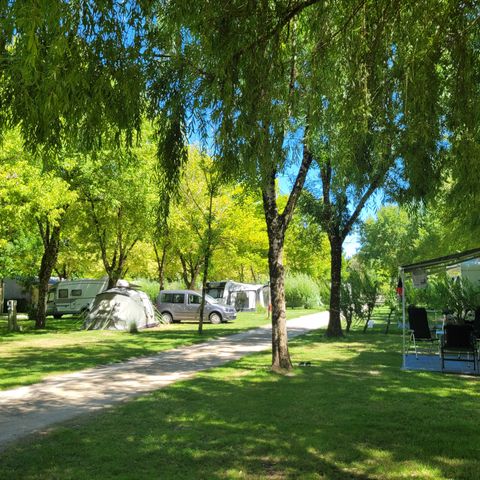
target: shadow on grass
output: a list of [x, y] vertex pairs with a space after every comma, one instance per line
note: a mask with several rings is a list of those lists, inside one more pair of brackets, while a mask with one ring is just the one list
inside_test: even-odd
[[[30, 330], [25, 333], [5, 334], [0, 337], [0, 341], [5, 340], [4, 346], [11, 345], [7, 355], [0, 350], [0, 389], [7, 389], [38, 382], [50, 374], [75, 371], [126, 360], [133, 357], [146, 356], [177, 347], [195, 344], [211, 339], [232, 335], [270, 323], [260, 314], [240, 314], [245, 316], [236, 321], [217, 325], [205, 324], [203, 334], [198, 335], [198, 323], [183, 323], [144, 330], [134, 335], [126, 332], [96, 331], [82, 331], [82, 322], [76, 317], [69, 317], [58, 320], [50, 319], [47, 323], [47, 329], [38, 331]], [[296, 314], [311, 313], [300, 309]], [[33, 328], [33, 321], [27, 321], [29, 328]], [[57, 341], [65, 345], [54, 345]], [[42, 339], [41, 345], [36, 339]], [[30, 347], [29, 342], [34, 343]]]
[[202, 375], [193, 381], [183, 382], [97, 416], [92, 421], [77, 420], [60, 428], [44, 439], [34, 438], [7, 451], [1, 458], [0, 477], [29, 479], [64, 478], [206, 479], [263, 478], [362, 479], [373, 478], [390, 479], [406, 477], [472, 479], [477, 478], [480, 465], [478, 457], [480, 405], [477, 382], [469, 378], [400, 371], [399, 339], [379, 334], [370, 335], [352, 334], [347, 340], [326, 340], [321, 331], [290, 343], [295, 362], [309, 360], [311, 367], [296, 368], [292, 378], [269, 374], [269, 355], [255, 355]]
[[169, 349], [188, 344], [198, 343], [210, 337], [197, 335], [195, 331], [189, 330], [155, 331], [144, 331], [137, 335], [123, 333], [113, 338], [102, 339], [100, 335], [95, 343], [79, 344], [73, 343], [67, 346], [56, 347], [52, 346], [47, 349], [41, 349], [34, 347], [23, 347], [9, 354], [7, 358], [3, 357], [1, 363], [2, 375], [0, 382], [0, 388], [5, 389], [37, 382], [48, 375], [60, 372], [73, 372], [93, 367], [122, 361], [135, 357], [151, 355]]

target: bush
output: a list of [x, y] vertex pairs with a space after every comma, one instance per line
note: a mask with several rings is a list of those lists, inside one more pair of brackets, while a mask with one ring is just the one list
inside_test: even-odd
[[178, 281], [167, 281], [165, 285], [165, 289], [168, 290], [185, 290], [186, 288], [185, 283], [181, 281], [177, 280]]
[[134, 320], [128, 323], [128, 332], [131, 334], [138, 334], [139, 332], [137, 324], [135, 320]]
[[287, 275], [285, 282], [285, 289], [286, 303], [288, 307], [294, 307], [313, 308], [321, 305], [322, 303], [320, 299], [320, 290], [318, 285], [312, 278], [305, 274], [295, 274], [293, 275]]
[[143, 278], [139, 278], [134, 280], [130, 283], [140, 286], [138, 287], [147, 294], [152, 302], [155, 303], [157, 297], [159, 292], [159, 282]]

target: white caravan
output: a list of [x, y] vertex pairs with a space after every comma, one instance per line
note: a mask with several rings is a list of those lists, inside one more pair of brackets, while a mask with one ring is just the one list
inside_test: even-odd
[[217, 282], [207, 282], [207, 286], [206, 293], [216, 299], [219, 303], [234, 307], [236, 311], [255, 311], [258, 306], [266, 308], [270, 305], [270, 290], [269, 285], [255, 284], [246, 284], [229, 280]]
[[47, 307], [46, 314], [51, 315], [55, 318], [60, 318], [65, 314], [78, 314], [88, 310], [90, 304], [94, 299], [96, 295], [106, 289], [108, 283], [108, 279], [78, 279], [80, 280], [64, 281], [58, 282], [50, 288], [47, 298]]

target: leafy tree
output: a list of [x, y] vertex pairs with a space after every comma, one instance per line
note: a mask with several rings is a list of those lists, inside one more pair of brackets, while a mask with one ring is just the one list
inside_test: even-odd
[[234, 279], [242, 282], [261, 283], [266, 283], [268, 278], [268, 241], [261, 197], [257, 192], [240, 185], [228, 189], [226, 195], [230, 197], [231, 201], [225, 211], [226, 218], [225, 223], [225, 231], [218, 249], [214, 253], [212, 269], [212, 278], [221, 279]]
[[329, 278], [330, 271], [330, 255], [328, 237], [319, 225], [308, 221], [308, 219], [301, 215], [301, 211], [297, 210], [294, 215], [291, 225], [287, 233], [285, 243], [285, 251], [286, 265], [289, 272], [296, 273], [303, 273], [320, 280], [325, 281]]
[[[290, 368], [285, 321], [283, 247], [286, 233], [310, 165], [315, 160], [320, 169], [323, 225], [331, 244], [331, 317], [328, 334], [340, 335], [339, 299], [342, 243], [371, 194], [381, 185], [394, 186], [390, 169], [398, 166], [414, 196], [426, 195], [440, 175], [443, 159], [449, 157], [452, 171], [460, 171], [477, 148], [478, 60], [478, 8], [474, 2], [352, 2], [343, 0], [327, 3], [314, 0], [255, 2], [213, 0], [207, 3], [176, 0], [169, 2], [56, 2], [41, 5], [32, 0], [2, 3], [1, 49], [6, 61], [2, 63], [0, 97], [3, 107], [0, 125], [21, 123], [23, 135], [29, 145], [44, 144], [55, 146], [73, 140], [89, 149], [107, 138], [131, 144], [145, 109], [156, 122], [159, 145], [158, 154], [165, 169], [161, 178], [169, 195], [180, 178], [179, 171], [186, 161], [185, 138], [191, 126], [211, 146], [225, 174], [261, 189], [269, 240], [269, 262], [273, 307], [273, 368]], [[274, 180], [293, 163], [298, 163], [297, 178], [284, 210], [279, 210]], [[446, 135], [453, 157], [439, 154]]]
[[342, 283], [340, 307], [346, 322], [346, 331], [349, 332], [354, 318], [364, 322], [363, 332], [365, 333], [367, 329], [376, 303], [380, 293], [380, 283], [375, 273], [357, 265], [350, 265], [347, 269], [348, 274], [346, 280]]
[[85, 219], [86, 234], [99, 250], [104, 268], [109, 278], [108, 288], [112, 288], [120, 278], [124, 277], [128, 270], [128, 258], [136, 244], [149, 234], [151, 208], [149, 202], [153, 202], [155, 197], [152, 191], [152, 158], [140, 148], [135, 151], [101, 151], [92, 156], [86, 157], [76, 177], [79, 193], [86, 212]]
[[[66, 179], [68, 175], [68, 170], [55, 168], [55, 164], [47, 170], [40, 159], [25, 153], [21, 147], [17, 136], [12, 131], [12, 136], [8, 138], [2, 150], [1, 176], [5, 179], [1, 189], [2, 203], [2, 217], [9, 218], [10, 222], [6, 231], [7, 237], [4, 242], [11, 247], [19, 245], [16, 231], [23, 232], [20, 236], [20, 245], [28, 236], [27, 231], [36, 231], [42, 245], [40, 258], [35, 254], [35, 263], [38, 267], [38, 303], [35, 318], [35, 328], [45, 328], [46, 320], [46, 297], [48, 289], [48, 283], [56, 263], [61, 240], [61, 234], [69, 208], [77, 200], [77, 196]], [[36, 247], [39, 243], [27, 241], [31, 245]]]
[[356, 292], [353, 290], [354, 286], [351, 282], [344, 280], [341, 285], [340, 306], [341, 312], [345, 320], [346, 326], [346, 333], [350, 332], [353, 321], [355, 308], [355, 298]]

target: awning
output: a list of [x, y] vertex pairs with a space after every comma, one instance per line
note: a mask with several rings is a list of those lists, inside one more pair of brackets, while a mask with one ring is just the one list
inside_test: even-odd
[[476, 248], [470, 250], [445, 256], [423, 261], [411, 264], [401, 266], [400, 269], [406, 273], [411, 272], [417, 270], [432, 270], [437, 268], [446, 267], [469, 260], [480, 258], [480, 248]]

